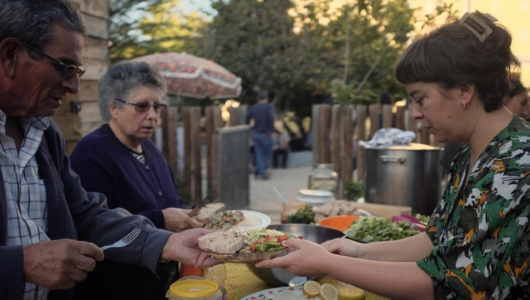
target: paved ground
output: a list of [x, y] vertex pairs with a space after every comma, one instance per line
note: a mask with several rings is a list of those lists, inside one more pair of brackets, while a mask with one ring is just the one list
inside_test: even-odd
[[250, 177], [250, 205], [249, 209], [261, 212], [266, 214], [271, 218], [272, 224], [279, 224], [282, 207], [283, 202], [278, 197], [272, 187], [276, 187], [279, 191], [286, 199], [291, 201], [295, 200], [299, 190], [307, 188], [308, 178], [311, 171], [312, 167], [292, 167], [294, 168], [282, 169], [269, 169], [271, 174], [271, 178], [267, 180], [262, 180], [254, 179], [254, 175]]

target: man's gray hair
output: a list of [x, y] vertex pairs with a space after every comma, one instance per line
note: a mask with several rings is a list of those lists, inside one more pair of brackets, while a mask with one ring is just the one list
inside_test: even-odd
[[112, 117], [109, 110], [109, 103], [119, 108], [125, 104], [113, 99], [118, 98], [125, 100], [129, 98], [136, 88], [144, 86], [159, 89], [165, 96], [167, 92], [167, 86], [165, 81], [161, 74], [145, 62], [122, 61], [112, 66], [103, 77], [99, 84], [99, 104], [101, 117], [105, 123]]
[[68, 30], [74, 31], [86, 36], [86, 26], [79, 11], [73, 7], [64, 0], [0, 0], [0, 42], [7, 38], [14, 37], [41, 50], [52, 40], [53, 26], [57, 24]]

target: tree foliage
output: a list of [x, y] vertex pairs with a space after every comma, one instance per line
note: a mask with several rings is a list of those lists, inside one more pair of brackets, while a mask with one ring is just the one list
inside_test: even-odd
[[110, 55], [112, 63], [122, 60], [155, 53], [172, 52], [188, 52], [193, 53], [198, 51], [194, 40], [199, 29], [204, 24], [205, 20], [199, 16], [197, 12], [193, 12], [187, 15], [183, 14], [179, 9], [180, 0], [109, 0], [112, 9], [109, 26], [110, 38]]
[[216, 0], [211, 4], [217, 13], [203, 34], [204, 38], [199, 48], [202, 55], [216, 61], [242, 78], [244, 91], [240, 100], [246, 103], [252, 103], [257, 89], [267, 89], [273, 92], [275, 105], [282, 111], [294, 111], [299, 124], [305, 116], [310, 116], [312, 104], [319, 103], [332, 92], [338, 94], [337, 100], [345, 104], [376, 103], [381, 92], [389, 92], [396, 97], [404, 97], [404, 90], [394, 78], [393, 70], [395, 61], [411, 37], [416, 25], [429, 26], [434, 20], [435, 16], [447, 13], [452, 16], [454, 12], [451, 5], [441, 4], [434, 14], [417, 19], [407, 0], [356, 0], [337, 9], [331, 9], [331, 0], [298, 0], [295, 6], [291, 0]]

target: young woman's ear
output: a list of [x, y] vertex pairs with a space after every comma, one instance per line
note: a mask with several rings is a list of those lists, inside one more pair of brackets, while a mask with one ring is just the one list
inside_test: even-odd
[[465, 108], [470, 104], [474, 97], [475, 91], [475, 86], [473, 85], [467, 85], [457, 84], [457, 88], [459, 91], [460, 100], [463, 107]]

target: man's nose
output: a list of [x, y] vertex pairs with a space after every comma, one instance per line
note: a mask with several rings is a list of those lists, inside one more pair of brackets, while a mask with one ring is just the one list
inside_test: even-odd
[[73, 75], [73, 76], [67, 79], [64, 79], [62, 82], [63, 87], [67, 89], [69, 93], [73, 94], [77, 94], [79, 90], [80, 80], [78, 75], [76, 74]]

